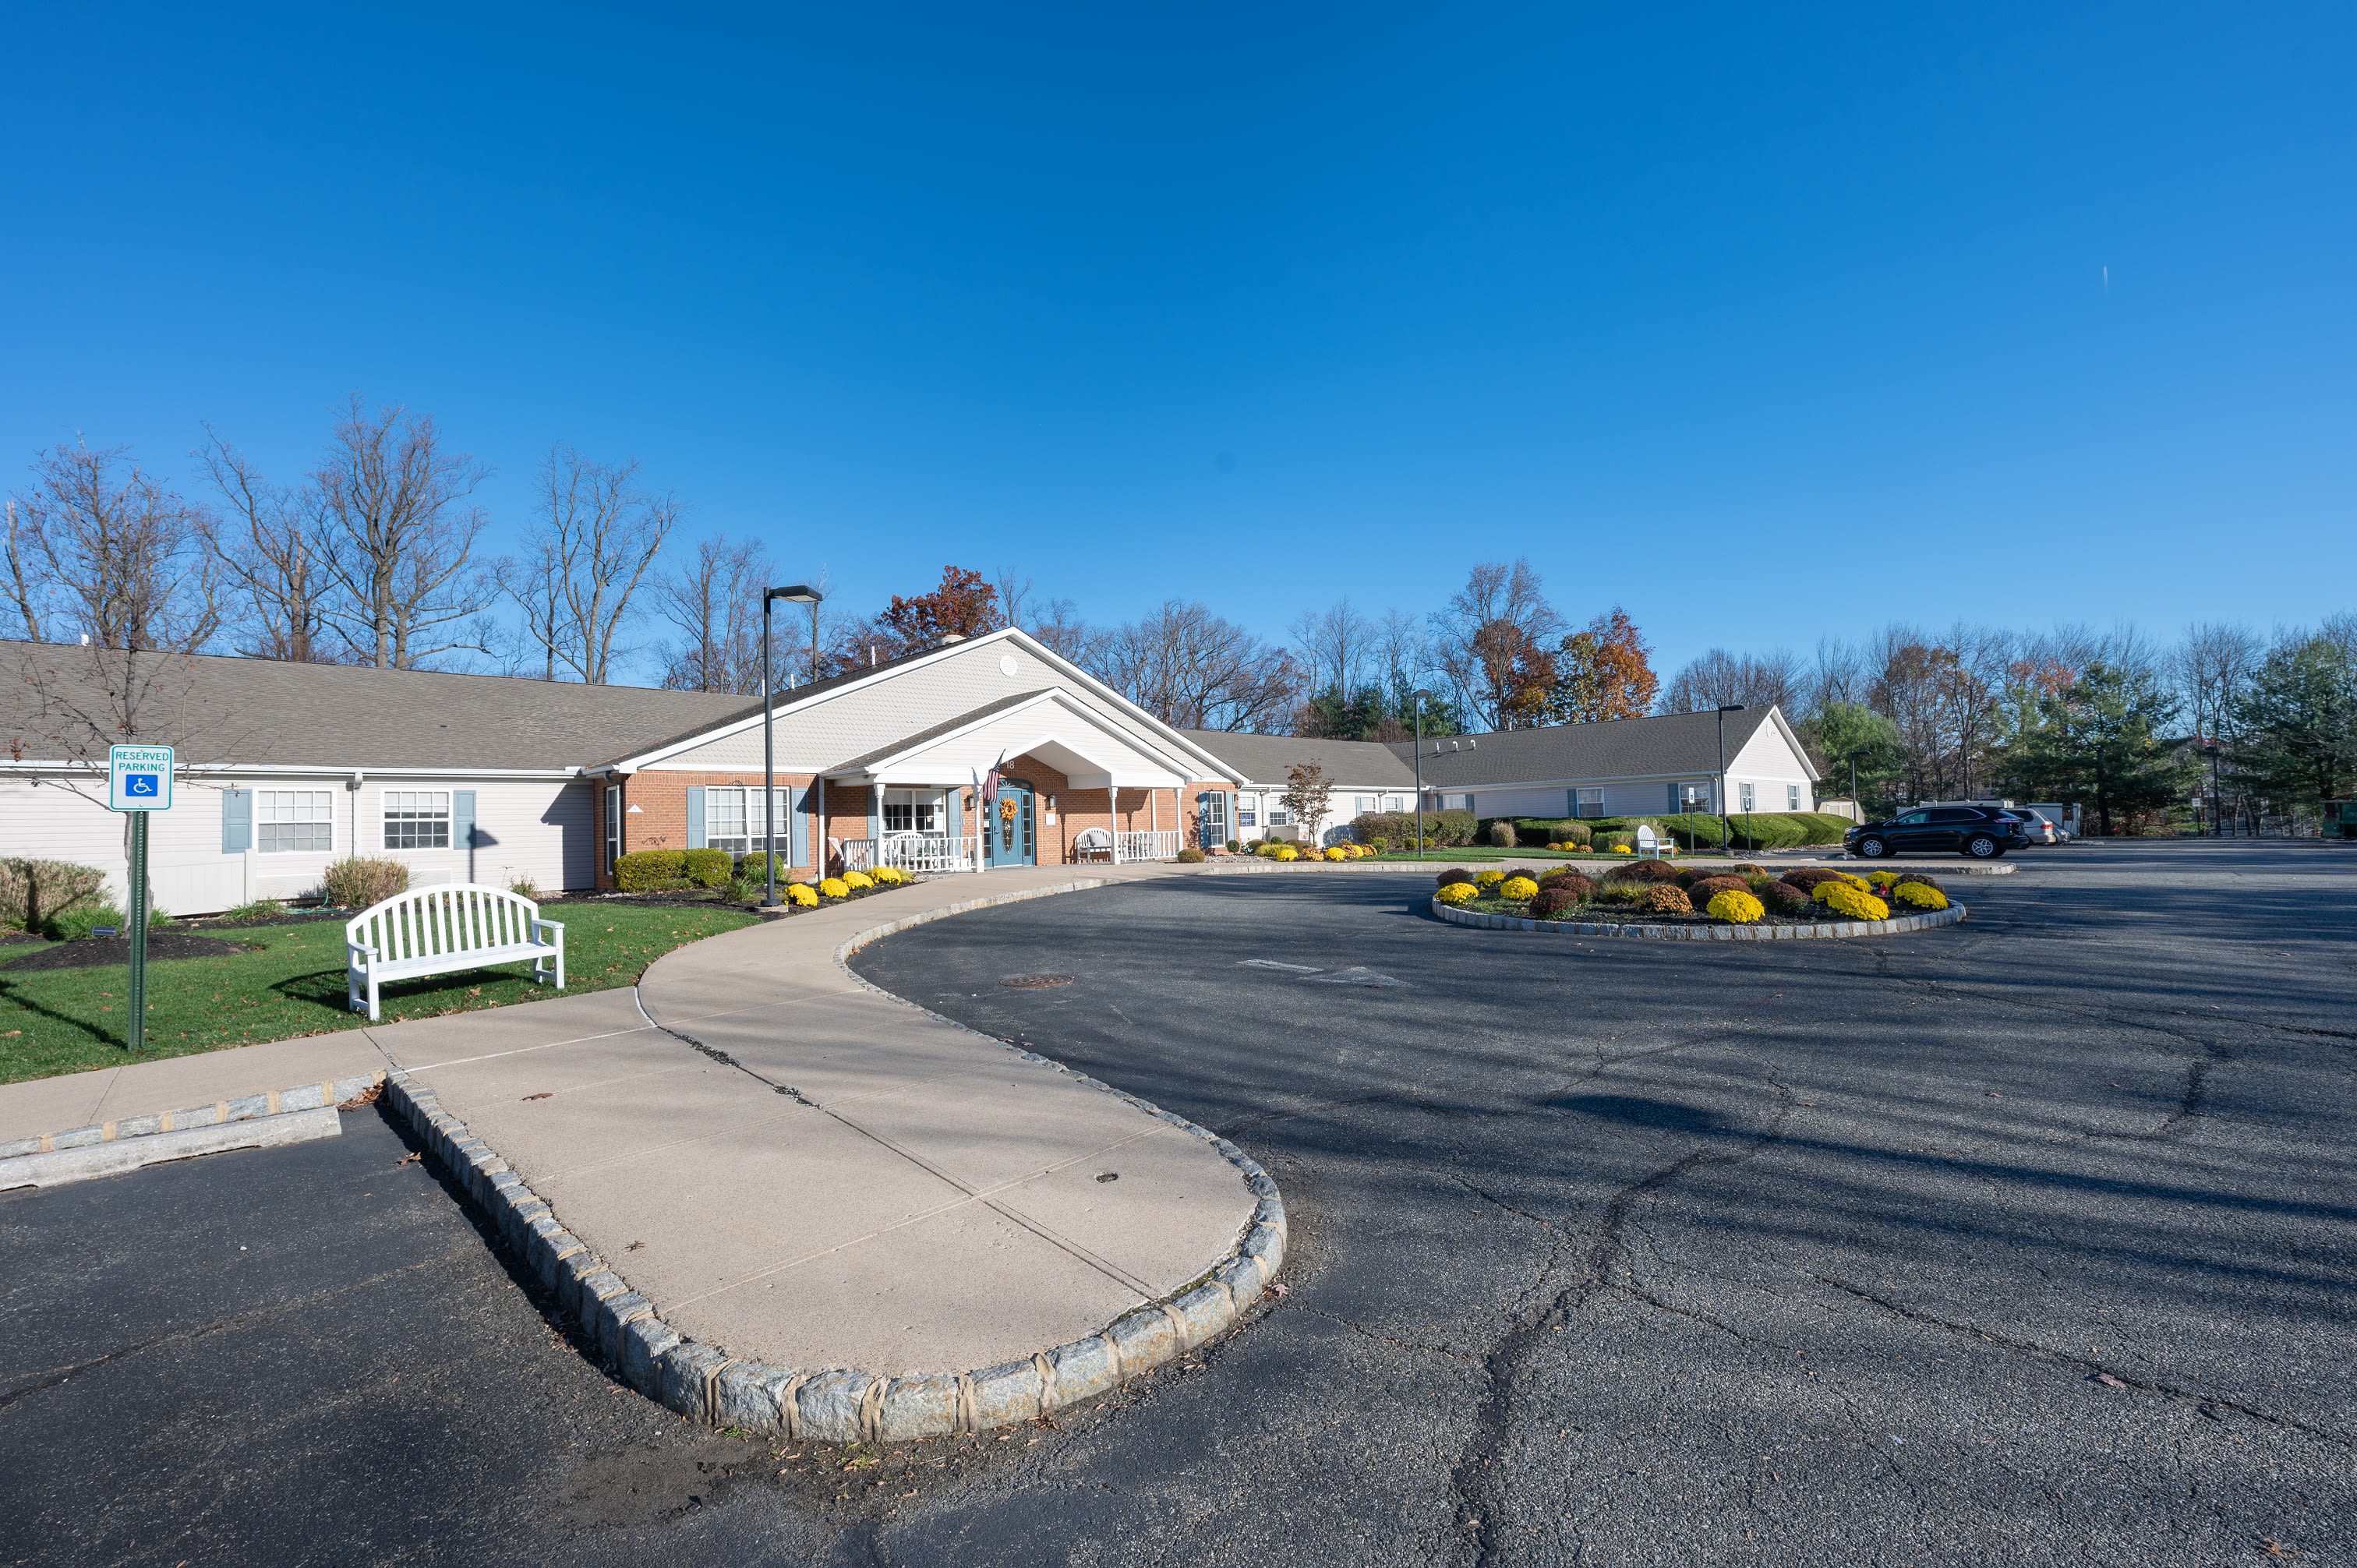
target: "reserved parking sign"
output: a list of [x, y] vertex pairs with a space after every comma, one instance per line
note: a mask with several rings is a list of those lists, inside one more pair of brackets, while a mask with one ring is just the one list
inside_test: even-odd
[[110, 752], [110, 806], [117, 811], [146, 811], [168, 810], [172, 802], [173, 749], [167, 746], [113, 746]]

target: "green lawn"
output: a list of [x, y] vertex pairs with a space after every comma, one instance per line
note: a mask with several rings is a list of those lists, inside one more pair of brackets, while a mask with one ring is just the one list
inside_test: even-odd
[[[347, 1007], [343, 922], [327, 921], [208, 931], [263, 950], [236, 955], [151, 961], [147, 973], [147, 1027], [144, 1059], [202, 1053], [229, 1047], [358, 1026], [367, 1020]], [[124, 1062], [127, 965], [11, 972], [6, 963], [38, 948], [0, 947], [0, 1084]], [[640, 906], [617, 902], [543, 906], [544, 915], [565, 923], [567, 991], [597, 990], [634, 983], [654, 959], [688, 942], [757, 922], [759, 918], [737, 908]], [[388, 984], [380, 994], [385, 1022], [476, 1009], [559, 994], [530, 982], [527, 963]]]

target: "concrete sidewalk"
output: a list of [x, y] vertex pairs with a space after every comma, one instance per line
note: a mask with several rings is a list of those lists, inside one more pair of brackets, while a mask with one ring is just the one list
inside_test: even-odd
[[904, 925], [972, 901], [1174, 873], [1175, 867], [1035, 868], [938, 880], [708, 939], [659, 959], [635, 993], [626, 990], [370, 1029], [377, 1047], [511, 1169], [678, 1333], [733, 1359], [801, 1369], [856, 1368], [880, 1377], [965, 1371], [1038, 1354], [1094, 1334], [1128, 1310], [1171, 1295], [1233, 1252], [1259, 1202], [1234, 1165], [1204, 1139], [1088, 1082], [865, 986], [838, 962], [837, 950], [863, 932]]
[[73, 1129], [128, 1122], [190, 1108], [264, 1095], [297, 1086], [383, 1072], [385, 1058], [361, 1030], [344, 1030], [193, 1055], [150, 1060], [125, 1059], [121, 1065], [0, 1086], [0, 1146]]

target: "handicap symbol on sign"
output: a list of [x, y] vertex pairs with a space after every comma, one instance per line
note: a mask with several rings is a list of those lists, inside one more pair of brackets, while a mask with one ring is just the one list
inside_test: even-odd
[[135, 774], [124, 778], [124, 792], [126, 796], [135, 797], [158, 798], [157, 776], [151, 774]]

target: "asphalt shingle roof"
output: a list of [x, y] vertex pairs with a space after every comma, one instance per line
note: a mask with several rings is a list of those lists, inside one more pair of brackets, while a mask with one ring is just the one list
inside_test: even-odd
[[[1719, 731], [1715, 713], [1668, 715], [1424, 740], [1422, 775], [1426, 789], [1464, 789], [1550, 780], [1708, 775], [1719, 766]], [[1189, 730], [1189, 737], [1228, 762], [1257, 785], [1282, 784], [1291, 765], [1310, 759], [1321, 763], [1335, 784], [1397, 788], [1413, 786], [1416, 776], [1415, 742], [1355, 742]], [[1769, 719], [1771, 709], [1760, 708], [1726, 715], [1725, 755], [1731, 759]]]
[[[141, 654], [145, 696], [137, 713], [140, 741], [174, 745], [189, 764], [542, 770], [592, 764], [753, 712], [758, 703], [743, 695], [546, 682], [519, 677], [400, 671], [207, 655]], [[64, 709], [70, 706], [110, 726], [121, 713], [107, 686], [121, 683], [122, 653], [105, 654], [116, 674], [102, 678], [98, 651], [74, 645], [0, 641], [0, 743], [27, 761], [102, 755], [106, 742]]]
[[1188, 729], [1179, 733], [1239, 771], [1255, 785], [1282, 785], [1290, 767], [1309, 760], [1322, 765], [1331, 781], [1340, 786], [1361, 785], [1384, 789], [1413, 789], [1415, 781], [1411, 746], [1397, 747], [1383, 743], [1309, 738]]

